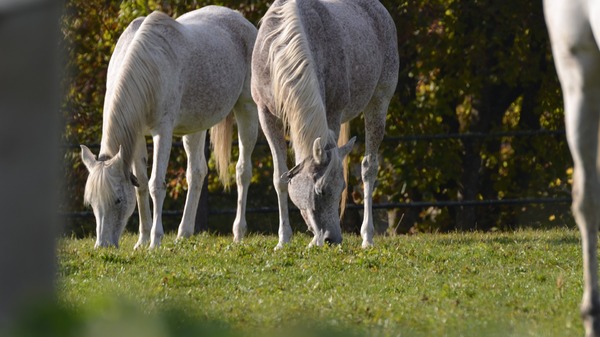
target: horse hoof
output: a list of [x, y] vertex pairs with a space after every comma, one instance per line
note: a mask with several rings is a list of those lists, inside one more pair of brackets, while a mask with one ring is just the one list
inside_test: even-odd
[[234, 241], [235, 242], [241, 242], [244, 237], [245, 237], [247, 230], [247, 226], [243, 225], [234, 225], [233, 229]]
[[371, 248], [373, 247], [373, 243], [372, 242], [364, 241], [362, 244], [362, 248], [365, 249]]
[[178, 243], [186, 240], [187, 239], [191, 238], [192, 235], [184, 234], [178, 234], [175, 240], [175, 243]]

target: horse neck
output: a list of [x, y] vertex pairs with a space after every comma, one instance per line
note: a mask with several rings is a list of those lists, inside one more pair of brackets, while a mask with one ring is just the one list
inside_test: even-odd
[[328, 126], [324, 99], [324, 95], [321, 91], [319, 75], [316, 68], [300, 13], [296, 1], [289, 1], [274, 11], [273, 16], [280, 20], [280, 25], [271, 33], [277, 37], [273, 40], [267, 61], [271, 64], [271, 74], [273, 94], [276, 112], [283, 120], [290, 133], [296, 158], [305, 158], [311, 155], [314, 140], [320, 138], [324, 143], [329, 141], [330, 130]]
[[142, 41], [135, 40], [132, 44], [120, 66], [121, 70], [116, 76], [113, 87], [108, 90], [104, 108], [103, 133], [100, 153], [112, 157], [121, 149], [121, 155], [127, 168], [132, 164], [136, 143], [142, 138], [146, 115], [152, 113], [156, 104], [157, 86], [160, 79], [158, 67], [153, 60], [152, 53]]
[[99, 158], [106, 157], [113, 158], [121, 148], [121, 156], [125, 164], [125, 167], [129, 168], [132, 164], [136, 143], [141, 136], [141, 128], [135, 119], [129, 118], [126, 116], [119, 116], [124, 112], [116, 112], [109, 111], [105, 116], [103, 124], [103, 132], [99, 154]]

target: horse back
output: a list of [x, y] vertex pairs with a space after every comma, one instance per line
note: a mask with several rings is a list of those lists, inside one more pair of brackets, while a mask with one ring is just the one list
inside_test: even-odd
[[[129, 95], [136, 97], [136, 108], [127, 108], [133, 112], [141, 113], [146, 132], [152, 132], [166, 123], [173, 124], [175, 134], [185, 134], [210, 128], [228, 114], [239, 97], [245, 80], [249, 77], [249, 65], [253, 45], [256, 34], [256, 28], [238, 13], [228, 9], [211, 6], [185, 14], [176, 20], [161, 12], [154, 12], [143, 19], [136, 19], [124, 33], [113, 55], [114, 65], [111, 69], [113, 80], [108, 82], [105, 110], [110, 113], [104, 117], [109, 119], [114, 106], [126, 106], [122, 99], [117, 99], [111, 93], [118, 88], [129, 88]], [[126, 83], [136, 82], [135, 87]]]
[[383, 5], [378, 0], [358, 0], [352, 1], [330, 0], [297, 1], [303, 17], [303, 21], [316, 65], [321, 76], [321, 85], [324, 89], [329, 121], [337, 111], [341, 116], [338, 122], [352, 119], [365, 108], [377, 90], [385, 89], [387, 95], [391, 96], [397, 84], [398, 68], [398, 54], [396, 30], [393, 20]]
[[184, 44], [179, 47], [182, 52], [182, 67], [186, 70], [181, 73], [181, 114], [178, 119], [175, 132], [188, 133], [194, 129], [207, 129], [225, 117], [232, 109], [242, 92], [244, 83], [250, 79], [250, 63], [257, 32], [256, 28], [237, 11], [218, 6], [208, 6], [188, 13], [178, 18], [177, 22], [181, 25], [185, 39]]
[[249, 63], [257, 33], [257, 29], [238, 12], [221, 6], [207, 6], [202, 8], [185, 14], [178, 18], [177, 21], [188, 28], [197, 27], [202, 23], [202, 30], [210, 34], [226, 35], [228, 39], [230, 39], [233, 44], [241, 46], [245, 58]]
[[[386, 95], [392, 95], [397, 83], [398, 69], [398, 55], [396, 29], [393, 20], [385, 8], [376, 0], [356, 0], [352, 1], [330, 0], [289, 0], [296, 2], [305, 34], [319, 79], [320, 91], [325, 103], [329, 124], [351, 119], [363, 110], [378, 88], [386, 87]], [[270, 85], [270, 69], [267, 61], [269, 45], [274, 41], [278, 27], [285, 24], [271, 14], [277, 8], [286, 4], [288, 0], [276, 0], [263, 19], [255, 47], [253, 61], [253, 95], [272, 111]]]

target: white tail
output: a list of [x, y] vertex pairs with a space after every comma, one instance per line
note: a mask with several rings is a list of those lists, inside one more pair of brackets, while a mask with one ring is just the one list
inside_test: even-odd
[[[349, 170], [348, 166], [349, 160], [349, 155], [346, 155], [342, 162], [344, 179], [346, 186], [342, 192], [340, 203], [340, 219], [343, 219], [345, 212], [345, 208], [347, 203], [348, 193], [348, 182]], [[338, 139], [338, 148], [348, 143], [350, 136], [350, 121], [342, 124], [341, 126], [340, 133]]]
[[220, 181], [224, 184], [225, 189], [229, 189], [230, 183], [229, 166], [231, 158], [231, 153], [233, 130], [234, 114], [231, 112], [228, 116], [210, 129], [210, 142], [215, 158], [216, 167]]

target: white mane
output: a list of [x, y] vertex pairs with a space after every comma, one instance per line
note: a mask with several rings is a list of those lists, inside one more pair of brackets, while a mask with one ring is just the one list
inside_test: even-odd
[[305, 31], [299, 15], [296, 0], [290, 0], [273, 12], [273, 18], [282, 22], [270, 35], [277, 36], [273, 41], [269, 53], [268, 61], [271, 65], [271, 78], [275, 109], [274, 114], [282, 118], [285, 126], [290, 134], [296, 155], [303, 159], [311, 154], [313, 141], [320, 136], [323, 141], [329, 140], [329, 131], [323, 99], [320, 92], [319, 81], [312, 56], [305, 35]]
[[161, 35], [160, 25], [172, 25], [177, 23], [165, 14], [156, 11], [145, 19], [125, 52], [126, 53], [116, 72], [114, 83], [114, 88], [107, 88], [111, 95], [106, 98], [104, 114], [103, 131], [100, 153], [111, 157], [115, 155], [121, 145], [123, 150], [122, 156], [126, 167], [130, 166], [135, 144], [143, 130], [143, 126], [147, 115], [156, 108], [161, 83], [160, 72], [160, 59], [174, 60], [176, 55], [169, 44], [165, 42], [165, 37]]
[[103, 209], [110, 207], [114, 204], [115, 200], [114, 186], [118, 186], [118, 177], [111, 173], [104, 161], [100, 162], [90, 169], [88, 178], [85, 186], [84, 197], [84, 205], [91, 206], [94, 202], [99, 207]]
[[[103, 122], [103, 134], [101, 142], [100, 157], [111, 158], [115, 156], [121, 146], [121, 156], [123, 160], [123, 169], [129, 172], [136, 144], [142, 133], [146, 117], [156, 106], [160, 88], [160, 65], [158, 60], [165, 57], [176, 57], [169, 45], [164, 43], [165, 38], [160, 34], [160, 25], [172, 25], [175, 21], [165, 14], [156, 11], [145, 19], [130, 44], [124, 51], [122, 61], [112, 65], [116, 67], [111, 88], [107, 88]], [[108, 169], [107, 162], [100, 162], [90, 170], [84, 193], [84, 204], [90, 205], [94, 202], [102, 206], [111, 207], [115, 201], [115, 195], [114, 186], [118, 186], [118, 177]]]

